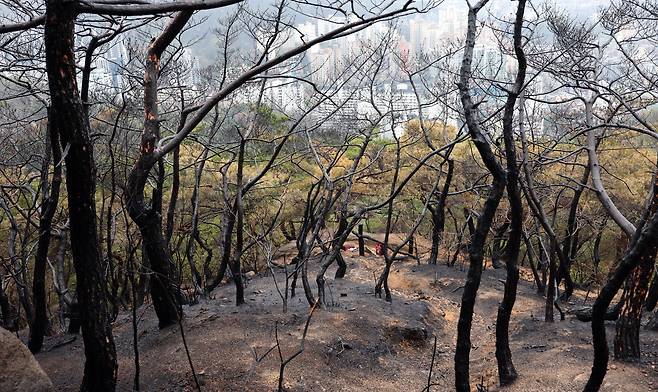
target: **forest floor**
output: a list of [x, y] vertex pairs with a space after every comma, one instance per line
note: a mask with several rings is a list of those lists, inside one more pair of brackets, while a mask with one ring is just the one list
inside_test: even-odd
[[[432, 391], [454, 391], [453, 359], [460, 300], [466, 272], [459, 267], [419, 265], [413, 260], [397, 262], [393, 267], [389, 282], [393, 292], [392, 304], [373, 296], [374, 279], [382, 269], [383, 258], [371, 255], [360, 257], [344, 251], [349, 268], [345, 279], [333, 280], [333, 268], [327, 272], [327, 309], [316, 309], [311, 319], [303, 353], [290, 362], [285, 371], [285, 387], [292, 391], [420, 391], [426, 387], [435, 336], [437, 347], [432, 379]], [[273, 283], [272, 274], [256, 275], [246, 282], [246, 306], [234, 307], [234, 285], [226, 283], [213, 292], [211, 297], [193, 306], [185, 306], [184, 332], [198, 378], [204, 391], [276, 391], [280, 361], [276, 348], [261, 358], [275, 343], [276, 327], [284, 359], [298, 350], [309, 309], [299, 281], [296, 298], [289, 300], [287, 313], [282, 312], [282, 301]], [[566, 306], [567, 320], [548, 323], [543, 322], [544, 300], [538, 296], [532, 282], [521, 279], [510, 332], [511, 348], [519, 379], [512, 387], [498, 388], [494, 336], [497, 307], [502, 295], [505, 271], [486, 268], [477, 299], [472, 332], [471, 383], [489, 391], [580, 391], [588, 378], [592, 355], [590, 324], [577, 321], [571, 312], [583, 305], [584, 293], [579, 293]], [[141, 389], [147, 391], [190, 391], [195, 389], [179, 328], [174, 326], [159, 331], [152, 306], [144, 306], [139, 311], [139, 345], [141, 369]], [[658, 333], [642, 330], [642, 363], [629, 364], [611, 361], [602, 391], [658, 391]], [[45, 351], [36, 357], [59, 391], [78, 391], [83, 371], [83, 344], [81, 338], [62, 346], [71, 337], [63, 335], [47, 338]], [[119, 315], [113, 327], [119, 362], [118, 391], [132, 391], [134, 372], [131, 314], [126, 312]], [[314, 288], [316, 265], [310, 265], [309, 278]], [[282, 270], [274, 275], [281, 288], [285, 280]], [[614, 335], [614, 323], [608, 323], [608, 339]]]

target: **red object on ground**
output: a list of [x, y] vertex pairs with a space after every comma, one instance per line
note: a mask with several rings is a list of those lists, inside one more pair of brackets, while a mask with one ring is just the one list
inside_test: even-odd
[[384, 247], [383, 243], [377, 242], [375, 246], [376, 255], [380, 255], [380, 256], [384, 255]]

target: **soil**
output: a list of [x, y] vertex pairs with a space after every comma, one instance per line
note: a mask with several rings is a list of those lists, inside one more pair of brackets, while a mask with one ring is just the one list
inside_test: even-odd
[[[327, 307], [315, 310], [312, 316], [303, 352], [285, 367], [284, 387], [292, 391], [420, 391], [426, 387], [435, 337], [436, 353], [431, 391], [454, 391], [453, 359], [460, 300], [466, 272], [461, 264], [454, 267], [420, 265], [413, 259], [397, 262], [393, 267], [389, 284], [394, 292], [391, 304], [374, 296], [374, 282], [383, 266], [383, 258], [371, 254], [361, 258], [351, 251], [345, 251], [348, 273], [344, 279], [334, 280], [331, 268], [327, 274]], [[203, 391], [276, 391], [279, 378], [280, 358], [275, 346], [277, 334], [284, 360], [298, 350], [309, 309], [300, 284], [295, 298], [289, 299], [286, 313], [272, 277], [283, 291], [285, 285], [284, 271], [256, 274], [246, 282], [247, 305], [234, 306], [234, 287], [228, 282], [195, 305], [185, 306], [184, 333], [199, 383]], [[566, 304], [567, 320], [548, 323], [543, 321], [544, 302], [531, 281], [522, 279], [513, 313], [510, 335], [512, 354], [520, 378], [511, 386], [500, 389], [497, 382], [494, 337], [496, 310], [502, 294], [505, 271], [486, 268], [477, 300], [472, 333], [471, 380], [474, 390], [491, 391], [580, 391], [588, 378], [592, 357], [590, 324], [577, 321], [572, 312], [584, 305], [585, 292], [577, 292], [572, 301]], [[175, 326], [159, 331], [153, 308], [147, 305], [139, 309], [140, 386], [143, 391], [191, 391], [196, 389], [179, 328]], [[624, 363], [611, 360], [602, 391], [658, 391], [658, 333], [642, 330], [642, 359], [640, 363]], [[59, 391], [77, 391], [81, 382], [84, 356], [81, 337], [59, 336], [47, 338], [46, 351], [35, 356]], [[118, 391], [129, 391], [133, 389], [134, 365], [131, 313], [121, 313], [113, 327], [119, 360]], [[317, 262], [310, 264], [309, 278], [313, 287]], [[609, 340], [614, 334], [614, 322], [607, 325]]]

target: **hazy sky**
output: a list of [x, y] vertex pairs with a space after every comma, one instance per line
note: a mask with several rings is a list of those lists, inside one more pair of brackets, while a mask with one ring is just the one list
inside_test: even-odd
[[[208, 52], [214, 52], [213, 38], [212, 31], [218, 19], [227, 16], [227, 9], [218, 9], [220, 10], [201, 11], [198, 16], [208, 17], [208, 21], [204, 24], [190, 33], [195, 35], [197, 34], [204, 37], [193, 49], [194, 56], [198, 58], [203, 63], [209, 60], [212, 55]], [[596, 18], [597, 12], [600, 8], [609, 4], [611, 0], [544, 0], [538, 1], [536, 0], [531, 3], [536, 7], [546, 3], [562, 8], [576, 16], [591, 18]], [[515, 13], [516, 3], [512, 0], [490, 0], [484, 11], [486, 13], [491, 13], [498, 16]], [[452, 8], [456, 10], [458, 15], [462, 9], [463, 13], [461, 17], [465, 17], [467, 9], [466, 0], [444, 0], [438, 8], [439, 10], [443, 9]], [[264, 7], [268, 4], [273, 4], [272, 0], [246, 0], [246, 4], [251, 7]], [[302, 23], [305, 19], [302, 15], [294, 17], [297, 23]], [[417, 0], [420, 5], [428, 0]], [[372, 0], [361, 0], [367, 2]]]

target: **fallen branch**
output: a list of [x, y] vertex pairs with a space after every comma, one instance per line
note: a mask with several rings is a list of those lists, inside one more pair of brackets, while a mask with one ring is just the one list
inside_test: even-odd
[[[591, 322], [592, 318], [592, 314], [593, 308], [591, 307], [587, 307], [575, 311], [576, 318], [580, 321], [585, 322]], [[617, 304], [607, 310], [604, 316], [604, 320], [609, 321], [614, 321], [618, 319], [620, 312], [621, 307]]]
[[74, 335], [68, 339], [61, 341], [53, 345], [48, 351], [54, 350], [55, 349], [69, 344], [77, 340], [77, 335]]
[[280, 362], [280, 366], [278, 384], [278, 392], [284, 392], [283, 386], [284, 374], [285, 368], [287, 365], [304, 351], [306, 337], [308, 332], [309, 325], [313, 314], [318, 305], [318, 301], [316, 301], [311, 308], [308, 316], [306, 321], [299, 349], [293, 354], [291, 356], [284, 360], [278, 335], [278, 324], [275, 324], [275, 328], [276, 348], [277, 346]]

